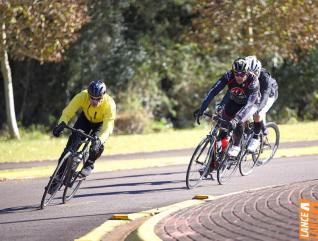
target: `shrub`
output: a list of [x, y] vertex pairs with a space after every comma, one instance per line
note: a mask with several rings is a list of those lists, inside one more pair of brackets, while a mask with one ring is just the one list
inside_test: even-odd
[[116, 120], [115, 121], [115, 130], [114, 130], [116, 134], [134, 134], [143, 133], [149, 130], [150, 120], [149, 116], [145, 111], [141, 109], [142, 110], [133, 111], [129, 111], [123, 112], [117, 116]]

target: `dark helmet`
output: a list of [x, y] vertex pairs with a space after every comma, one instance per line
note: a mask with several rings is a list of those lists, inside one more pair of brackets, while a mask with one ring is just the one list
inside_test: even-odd
[[88, 92], [90, 96], [95, 97], [102, 97], [106, 92], [106, 87], [105, 83], [101, 80], [95, 80], [91, 82], [90, 83], [88, 87]]
[[232, 69], [234, 72], [247, 72], [249, 69], [249, 65], [246, 59], [244, 58], [239, 58], [237, 59], [233, 62]]

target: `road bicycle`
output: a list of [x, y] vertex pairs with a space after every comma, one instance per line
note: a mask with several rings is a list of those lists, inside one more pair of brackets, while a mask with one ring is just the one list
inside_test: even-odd
[[[238, 168], [242, 177], [252, 173], [254, 167], [260, 163], [264, 164], [269, 162], [274, 156], [279, 144], [279, 131], [278, 127], [275, 123], [271, 122], [266, 125], [267, 129], [265, 133], [262, 131], [259, 137], [261, 140], [259, 148], [254, 152], [252, 153], [247, 150], [250, 141], [254, 134], [254, 125], [253, 121], [246, 121], [244, 124], [244, 130], [240, 145], [241, 146], [241, 150], [237, 157], [228, 156], [228, 151], [232, 144], [232, 138], [233, 132], [226, 128], [220, 126], [228, 126], [228, 121], [224, 120], [218, 115], [210, 115], [204, 112], [204, 115], [217, 122], [213, 129], [209, 133], [197, 146], [190, 160], [187, 171], [186, 178], [186, 185], [188, 189], [196, 187], [203, 179], [207, 179], [209, 177], [213, 180], [217, 179], [218, 183], [221, 185], [228, 181]], [[218, 134], [221, 129], [229, 132], [229, 142], [227, 146], [224, 150], [216, 145], [221, 140], [218, 140]]]
[[[50, 179], [44, 191], [41, 202], [41, 209], [44, 209], [53, 199], [57, 193], [64, 185], [64, 189], [62, 198], [63, 204], [70, 200], [75, 194], [86, 177], [82, 175], [80, 171], [82, 167], [81, 162], [84, 165], [88, 158], [89, 154], [89, 145], [95, 138], [91, 136], [86, 134], [80, 129], [75, 129], [71, 127], [66, 125], [65, 128], [71, 130], [71, 132], [75, 134], [75, 140], [70, 147], [66, 152], [64, 156], [57, 166]], [[62, 166], [65, 167], [63, 172], [62, 170]]]
[[[216, 179], [219, 163], [222, 163], [223, 157], [227, 155], [228, 148], [222, 151], [222, 147], [217, 145], [219, 142], [218, 138], [219, 133], [222, 129], [228, 132], [228, 128], [224, 128], [223, 126], [229, 127], [229, 122], [223, 119], [218, 115], [211, 115], [207, 113], [204, 113], [204, 117], [205, 116], [214, 121], [216, 121], [214, 128], [212, 127], [207, 136], [199, 143], [194, 152], [191, 158], [187, 169], [186, 178], [186, 185], [189, 190], [197, 186], [203, 179], [207, 179], [209, 176], [212, 180]], [[228, 133], [230, 138], [229, 143], [231, 143], [232, 130]]]
[[224, 157], [224, 159], [220, 165], [217, 174], [217, 179], [219, 184], [223, 184], [232, 176], [238, 166], [241, 175], [244, 176], [251, 174], [253, 171], [253, 167], [268, 163], [272, 159], [276, 152], [279, 145], [279, 140], [280, 136], [279, 129], [276, 123], [272, 122], [266, 124], [266, 129], [262, 130], [259, 136], [260, 140], [260, 144], [255, 152], [249, 152], [247, 148], [251, 140], [254, 135], [254, 122], [251, 120], [249, 120], [244, 123], [244, 129], [243, 134], [240, 145], [241, 149], [240, 152], [236, 158], [228, 156]]

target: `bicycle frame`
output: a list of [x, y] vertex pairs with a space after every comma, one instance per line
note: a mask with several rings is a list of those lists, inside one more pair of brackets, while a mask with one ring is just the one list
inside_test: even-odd
[[[215, 162], [216, 160], [216, 156], [218, 149], [217, 151], [216, 144], [217, 138], [220, 131], [220, 130], [229, 131], [228, 136], [230, 139], [233, 133], [231, 130], [230, 132], [228, 128], [221, 127], [222, 124], [227, 125], [228, 125], [228, 121], [227, 121], [223, 119], [218, 115], [210, 115], [206, 113], [203, 114], [217, 122], [216, 123], [207, 136], [207, 137], [210, 141], [211, 144], [208, 151], [208, 155], [210, 159], [209, 161], [208, 159], [208, 166], [211, 166], [212, 164], [212, 158], [214, 157]], [[212, 148], [214, 153], [212, 153], [211, 154]], [[206, 170], [205, 175], [208, 171], [210, 170]], [[222, 155], [224, 154], [223, 152]]]

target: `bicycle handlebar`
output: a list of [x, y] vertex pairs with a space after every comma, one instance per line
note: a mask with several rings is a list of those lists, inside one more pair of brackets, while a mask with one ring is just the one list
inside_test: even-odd
[[229, 121], [226, 120], [222, 118], [218, 115], [206, 113], [203, 113], [204, 115], [214, 120], [214, 121], [218, 121], [219, 122], [222, 124], [226, 125], [228, 128], [229, 124]]
[[89, 135], [85, 134], [82, 130], [73, 128], [67, 125], [65, 125], [65, 128], [71, 130], [71, 131], [83, 136], [93, 141], [94, 139], [95, 141], [95, 138]]

